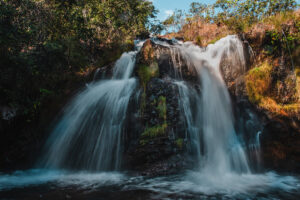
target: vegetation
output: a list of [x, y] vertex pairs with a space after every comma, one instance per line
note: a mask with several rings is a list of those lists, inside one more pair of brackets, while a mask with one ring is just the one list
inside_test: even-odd
[[249, 71], [246, 77], [246, 84], [247, 92], [249, 96], [249, 100], [253, 103], [261, 103], [262, 98], [265, 96], [270, 86], [271, 82], [271, 73], [272, 67], [267, 61], [260, 66], [254, 68]]
[[140, 65], [138, 68], [138, 73], [141, 83], [145, 90], [147, 84], [150, 80], [151, 78], [156, 77], [159, 75], [159, 71], [158, 64], [155, 62], [150, 65], [151, 66], [144, 65]]
[[163, 124], [152, 127], [146, 127], [145, 131], [142, 133], [142, 137], [155, 138], [159, 136], [161, 136], [165, 135], [165, 131], [168, 125], [166, 124], [168, 123], [163, 123]]
[[275, 25], [277, 32], [282, 33], [282, 23], [292, 19], [296, 23], [298, 23], [299, 19], [295, 19], [295, 15], [293, 12], [297, 5], [295, 0], [271, 0], [217, 0], [214, 4], [208, 5], [197, 2], [193, 2], [190, 6], [190, 11], [184, 14], [181, 10], [177, 11], [164, 22], [164, 24], [168, 24], [176, 28], [171, 29], [168, 25], [166, 31], [170, 32], [175, 30], [179, 30], [178, 33], [169, 33], [168, 37], [184, 37], [185, 40], [194, 41], [194, 43], [203, 46], [214, 42], [218, 38], [231, 34], [246, 32], [252, 30], [255, 25], [259, 23], [272, 23], [272, 27]]
[[167, 114], [166, 97], [162, 96], [160, 96], [157, 101], [155, 98], [154, 100], [151, 104], [152, 107], [156, 108], [156, 109], [158, 112], [158, 117], [160, 122], [162, 122], [162, 123], [155, 126], [149, 127], [147, 125], [144, 131], [141, 135], [141, 137], [140, 144], [143, 145], [147, 144], [149, 140], [149, 139], [156, 138], [160, 136], [164, 136], [166, 134], [166, 130], [168, 126], [167, 121]]
[[143, 87], [143, 91], [141, 99], [141, 104], [140, 106], [141, 114], [143, 113], [146, 107], [146, 88], [147, 84], [150, 80], [151, 78], [156, 77], [159, 75], [159, 71], [158, 64], [155, 62], [150, 65], [151, 66], [144, 65], [140, 65], [138, 68], [138, 75], [140, 79], [140, 82]]
[[162, 96], [160, 96], [158, 100], [157, 111], [158, 109], [159, 114], [159, 118], [165, 121], [166, 121], [167, 117], [167, 110], [166, 101], [166, 97]]
[[175, 141], [175, 142], [178, 148], [180, 149], [184, 148], [183, 147], [184, 142], [182, 138], [180, 138]]
[[122, 52], [132, 48], [134, 38], [148, 32], [150, 25], [149, 19], [154, 17], [156, 12], [151, 2], [144, 0], [132, 0], [128, 1], [118, 0], [101, 1], [97, 0], [74, 1], [70, 0], [61, 1], [57, 0], [0, 0], [0, 72], [1, 76], [0, 85], [0, 105], [13, 107], [29, 121], [37, 118], [40, 108], [49, 96], [56, 96], [64, 94], [64, 87], [70, 89], [67, 85], [70, 80], [73, 84], [81, 80], [79, 76], [93, 69], [117, 60]]
[[[300, 103], [299, 99], [294, 102], [287, 104], [283, 104], [279, 103], [275, 100], [275, 96], [271, 93], [270, 89], [272, 80], [272, 65], [270, 65], [268, 61], [259, 66], [254, 68], [249, 71], [246, 77], [246, 85], [247, 93], [251, 102], [258, 105], [259, 107], [268, 111], [275, 115], [279, 115], [299, 117], [300, 107]], [[300, 90], [300, 78], [297, 76], [297, 85], [295, 93], [299, 98]], [[290, 81], [287, 78], [286, 81]]]
[[280, 12], [286, 12], [292, 10], [296, 7], [296, 0], [241, 0], [217, 0], [216, 3], [210, 6], [204, 4], [198, 3], [192, 3], [190, 11], [192, 16], [197, 19], [203, 20], [207, 22], [212, 22], [217, 24], [222, 23], [228, 26], [232, 30], [237, 32], [244, 31], [246, 27], [249, 27], [253, 24], [265, 18], [276, 14]]

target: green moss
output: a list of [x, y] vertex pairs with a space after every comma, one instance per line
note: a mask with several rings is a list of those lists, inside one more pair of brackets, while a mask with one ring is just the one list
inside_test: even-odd
[[[261, 65], [261, 66], [251, 69], [246, 76], [246, 86], [247, 92], [249, 99], [252, 103], [257, 104], [259, 107], [269, 111], [271, 113], [277, 115], [290, 116], [294, 116], [298, 117], [300, 110], [300, 104], [299, 100], [292, 103], [283, 105], [275, 101], [276, 97], [272, 96], [272, 93], [269, 92], [271, 84], [271, 74], [272, 66], [266, 62]], [[294, 81], [289, 78], [285, 80], [285, 84], [291, 84], [290, 87], [294, 87]], [[276, 88], [280, 88], [283, 83], [278, 81], [276, 84]], [[300, 93], [298, 87], [295, 87], [295, 93], [299, 95]]]
[[159, 114], [159, 118], [163, 119], [165, 122], [167, 118], [167, 110], [166, 101], [166, 97], [162, 96], [160, 96], [158, 100], [158, 102], [157, 109]]
[[162, 125], [158, 125], [153, 127], [146, 127], [146, 128], [142, 134], [142, 137], [145, 138], [154, 138], [160, 136], [164, 136], [168, 125], [166, 124], [168, 123], [163, 123]]
[[157, 62], [153, 62], [150, 66], [144, 65], [140, 65], [138, 69], [138, 73], [141, 83], [145, 89], [147, 84], [150, 80], [151, 78], [159, 76], [159, 68]]
[[260, 103], [261, 100], [266, 93], [269, 88], [271, 81], [271, 72], [272, 66], [267, 63], [265, 63], [260, 66], [254, 68], [249, 71], [246, 77], [246, 86], [247, 92], [249, 99], [252, 103]]
[[140, 107], [141, 113], [143, 113], [146, 107], [147, 102], [146, 101], [146, 87], [149, 81], [154, 77], [158, 77], [159, 75], [159, 68], [157, 63], [155, 62], [153, 62], [150, 66], [144, 65], [140, 65], [138, 69], [138, 75], [140, 79], [141, 85], [142, 85], [144, 90], [143, 90]]
[[140, 145], [144, 146], [145, 145], [149, 142], [147, 139], [143, 139], [141, 140], [140, 141]]
[[178, 148], [182, 149], [183, 147], [183, 142], [184, 142], [182, 138], [180, 138], [175, 141], [175, 142], [178, 147]]

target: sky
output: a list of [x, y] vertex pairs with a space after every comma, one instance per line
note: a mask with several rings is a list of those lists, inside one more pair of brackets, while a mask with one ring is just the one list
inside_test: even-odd
[[172, 14], [175, 9], [179, 9], [187, 11], [189, 10], [189, 7], [192, 2], [198, 2], [208, 4], [212, 4], [216, 1], [214, 0], [174, 0], [151, 0], [156, 8], [157, 10], [158, 8], [159, 12], [157, 16], [159, 20], [163, 20], [167, 18], [168, 16]]
[[[216, 0], [149, 0], [152, 1], [154, 5], [159, 11], [158, 15], [157, 16], [159, 20], [165, 20], [168, 16], [172, 14], [172, 13], [175, 9], [179, 9], [187, 11], [189, 10], [189, 7], [192, 2], [198, 2], [207, 4], [211, 4], [215, 3]], [[296, 0], [296, 1], [299, 5], [300, 1], [300, 0]]]

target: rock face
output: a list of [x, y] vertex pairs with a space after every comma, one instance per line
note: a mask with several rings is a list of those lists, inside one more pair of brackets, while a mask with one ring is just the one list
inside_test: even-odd
[[[190, 162], [186, 155], [185, 126], [183, 116], [181, 116], [178, 103], [178, 89], [173, 79], [180, 77], [192, 81], [197, 80], [196, 72], [190, 72], [185, 64], [181, 65], [181, 71], [174, 70], [174, 63], [181, 61], [180, 55], [175, 53], [172, 48], [156, 44], [148, 39], [145, 43], [140, 53], [137, 58], [136, 73], [140, 80], [141, 87], [137, 96], [132, 98], [138, 100], [133, 100], [129, 107], [129, 115], [128, 119], [130, 119], [128, 126], [130, 130], [128, 131], [127, 138], [126, 164], [128, 168], [138, 171], [142, 174], [151, 176], [156, 175], [162, 175], [174, 173], [181, 169], [188, 167]], [[163, 42], [172, 42], [168, 40]]]
[[[245, 84], [245, 75], [252, 65], [254, 61], [254, 55], [250, 46], [250, 45], [243, 35], [238, 36], [242, 42], [241, 47], [237, 46], [231, 45], [230, 50], [231, 52], [229, 56], [228, 55], [224, 55], [221, 61], [220, 66], [220, 70], [223, 76], [225, 83], [232, 94], [242, 97], [247, 95], [245, 89], [246, 89]], [[242, 57], [241, 56], [245, 58], [241, 60], [239, 59], [236, 58]], [[239, 55], [242, 53], [244, 55]]]
[[270, 169], [274, 169], [282, 171], [300, 172], [300, 138], [299, 129], [297, 130], [293, 127], [288, 126], [288, 118], [287, 121], [280, 120], [272, 121], [268, 122], [264, 128], [261, 139], [262, 153], [263, 158], [265, 166]]

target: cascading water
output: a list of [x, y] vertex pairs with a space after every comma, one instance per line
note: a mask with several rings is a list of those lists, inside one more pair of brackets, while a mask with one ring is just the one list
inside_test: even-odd
[[[188, 59], [188, 63], [190, 67], [194, 67], [200, 76], [201, 86], [201, 105], [198, 111], [201, 116], [199, 119], [198, 123], [202, 129], [204, 150], [203, 170], [207, 173], [218, 175], [233, 171], [234, 172], [238, 172], [249, 173], [249, 169], [245, 153], [241, 146], [234, 129], [234, 123], [232, 113], [232, 108], [228, 91], [222, 78], [219, 67], [223, 56], [232, 56], [231, 48], [237, 51], [239, 56], [233, 60], [233, 64], [240, 63], [242, 64], [237, 66], [244, 67], [244, 57], [242, 44], [236, 36], [229, 36], [222, 39], [215, 44], [208, 46], [206, 50], [204, 50], [196, 46], [189, 43], [183, 45], [179, 47], [185, 58]], [[195, 134], [201, 134], [199, 132]]]
[[130, 97], [137, 85], [136, 79], [130, 77], [134, 68], [136, 55], [138, 51], [124, 53], [114, 66], [113, 79], [90, 83], [82, 92], [77, 95], [64, 112], [63, 116], [54, 130], [47, 144], [47, 152], [41, 164], [47, 168], [67, 168], [85, 170], [95, 170], [99, 171], [114, 170], [119, 170], [121, 163], [122, 141], [123, 124], [126, 116], [127, 107]]
[[[201, 87], [201, 93], [195, 91], [190, 87], [188, 87], [184, 81], [176, 82], [179, 90], [180, 99], [179, 102], [182, 112], [185, 116], [187, 127], [188, 136], [191, 141], [191, 145], [195, 150], [202, 169], [206, 174], [210, 174], [217, 176], [228, 172], [249, 173], [250, 171], [245, 153], [235, 132], [234, 126], [234, 122], [232, 114], [232, 108], [229, 94], [219, 69], [221, 61], [224, 56], [232, 57], [231, 62], [232, 64], [242, 68], [241, 70], [245, 70], [245, 62], [243, 52], [243, 47], [239, 39], [235, 36], [229, 36], [222, 39], [213, 45], [209, 45], [205, 50], [190, 43], [179, 44], [172, 46], [165, 43], [159, 43], [170, 48], [173, 65], [180, 74], [180, 67], [182, 62], [180, 57], [185, 60], [189, 69], [194, 69], [198, 74]], [[191, 104], [197, 98], [197, 103]], [[181, 79], [181, 76], [176, 77]], [[180, 53], [182, 56], [177, 55]]]

